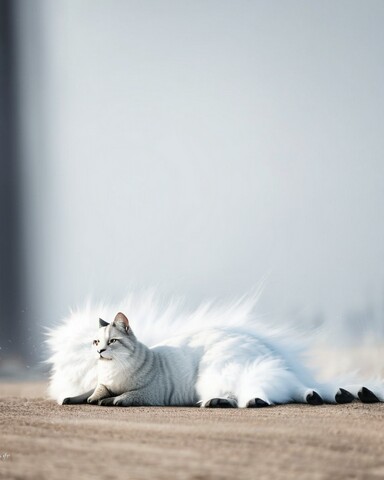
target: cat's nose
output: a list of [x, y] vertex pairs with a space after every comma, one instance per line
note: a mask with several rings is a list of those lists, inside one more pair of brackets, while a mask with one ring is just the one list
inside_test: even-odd
[[103, 349], [98, 350], [96, 351], [100, 354], [106, 350], [105, 348]]

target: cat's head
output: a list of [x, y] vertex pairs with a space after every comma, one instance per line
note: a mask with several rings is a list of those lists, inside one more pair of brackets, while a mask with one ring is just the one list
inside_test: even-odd
[[96, 352], [99, 359], [104, 360], [112, 360], [115, 358], [129, 355], [133, 352], [135, 344], [135, 337], [130, 327], [128, 319], [123, 313], [119, 312], [116, 316], [112, 323], [108, 323], [100, 318], [98, 334], [93, 343]]

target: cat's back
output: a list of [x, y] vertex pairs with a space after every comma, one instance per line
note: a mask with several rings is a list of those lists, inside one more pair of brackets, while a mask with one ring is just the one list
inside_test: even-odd
[[190, 332], [170, 338], [153, 348], [159, 351], [167, 351], [169, 355], [178, 355], [184, 358], [190, 358], [197, 362], [204, 358], [208, 361], [213, 361], [220, 358], [230, 357], [233, 360], [249, 359], [259, 355], [264, 356], [278, 355], [280, 350], [277, 345], [276, 339], [272, 340], [258, 334], [250, 329], [229, 327], [201, 329], [197, 331], [191, 330]]

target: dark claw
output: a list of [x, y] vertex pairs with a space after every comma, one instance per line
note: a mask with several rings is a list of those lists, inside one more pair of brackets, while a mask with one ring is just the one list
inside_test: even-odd
[[335, 401], [339, 404], [345, 404], [350, 403], [354, 400], [354, 396], [348, 391], [342, 388], [339, 388], [339, 389], [335, 396]]
[[263, 400], [259, 398], [256, 398], [249, 400], [246, 405], [247, 408], [259, 408], [268, 407], [269, 405], [268, 403]]
[[308, 404], [317, 406], [323, 404], [323, 401], [319, 394], [315, 391], [312, 391], [314, 392], [308, 394], [306, 398], [306, 400]]
[[231, 402], [226, 399], [218, 398], [214, 398], [205, 403], [205, 407], [210, 408], [234, 408], [234, 406]]
[[372, 391], [365, 387], [361, 387], [363, 388], [358, 392], [358, 396], [362, 403], [377, 403], [381, 401], [378, 398]]

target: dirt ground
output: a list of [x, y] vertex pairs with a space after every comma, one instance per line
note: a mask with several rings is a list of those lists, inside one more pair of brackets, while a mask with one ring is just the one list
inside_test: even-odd
[[355, 403], [349, 405], [325, 406], [290, 405], [261, 409], [148, 408], [144, 407], [129, 408], [88, 406], [60, 406], [45, 398], [45, 385], [41, 383], [24, 383], [18, 384], [0, 383], [0, 478], [48, 480], [63, 479], [196, 479], [375, 479], [384, 478], [384, 404], [366, 405]]

